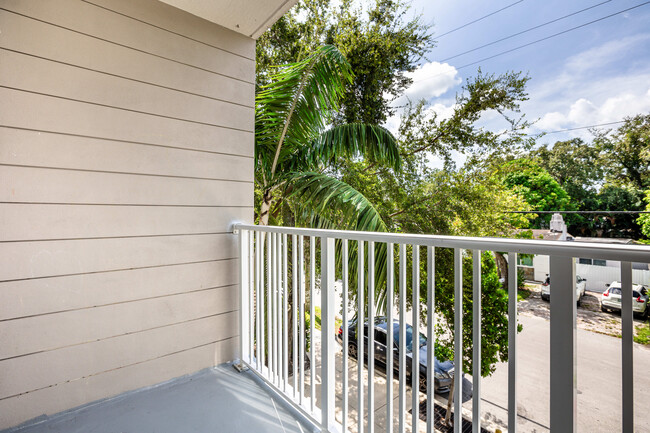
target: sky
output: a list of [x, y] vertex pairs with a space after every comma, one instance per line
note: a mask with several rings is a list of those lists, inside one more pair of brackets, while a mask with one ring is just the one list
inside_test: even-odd
[[[618, 121], [639, 113], [650, 113], [650, 2], [623, 0], [492, 0], [413, 0], [411, 13], [422, 14], [423, 21], [433, 25], [432, 31], [437, 42], [413, 74], [414, 83], [405, 93], [412, 100], [426, 99], [439, 116], [451, 114], [456, 93], [460, 91], [464, 81], [476, 74], [479, 67], [486, 73], [500, 74], [509, 71], [521, 71], [529, 74], [528, 92], [530, 99], [522, 104], [521, 109], [529, 120], [537, 120], [530, 133], [549, 132]], [[587, 129], [545, 135], [540, 143], [551, 143], [576, 137], [588, 139], [592, 136]], [[508, 39], [451, 59], [450, 57], [588, 8], [587, 10]], [[481, 124], [486, 128], [497, 132], [508, 126], [497, 114], [483, 117]], [[638, 5], [642, 6], [522, 48], [518, 47]], [[450, 33], [443, 34], [503, 8], [500, 12]], [[389, 129], [394, 129], [398, 123], [397, 117], [386, 122]], [[512, 48], [516, 50], [490, 59], [483, 60]], [[457, 163], [463, 163], [463, 155], [457, 155]]]

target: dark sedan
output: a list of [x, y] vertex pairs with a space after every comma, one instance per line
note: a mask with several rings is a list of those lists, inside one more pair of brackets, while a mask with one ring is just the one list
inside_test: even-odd
[[[454, 364], [450, 361], [440, 361], [434, 357], [434, 389], [436, 393], [443, 393], [449, 391], [454, 373]], [[378, 316], [375, 320], [374, 335], [374, 351], [375, 359], [385, 366], [387, 353], [387, 318]], [[419, 375], [420, 390], [426, 393], [427, 385], [427, 338], [419, 332], [419, 340], [417, 344], [420, 368]], [[410, 378], [412, 367], [413, 343], [413, 326], [406, 324], [406, 374]], [[350, 323], [348, 329], [348, 351], [351, 357], [357, 358], [358, 354], [357, 345], [357, 324], [354, 318]], [[399, 369], [399, 321], [393, 321], [394, 346], [393, 353], [393, 363], [395, 371]], [[368, 325], [367, 321], [364, 325], [364, 358], [367, 359], [368, 349]], [[343, 331], [342, 327], [338, 329], [337, 338], [342, 342]]]

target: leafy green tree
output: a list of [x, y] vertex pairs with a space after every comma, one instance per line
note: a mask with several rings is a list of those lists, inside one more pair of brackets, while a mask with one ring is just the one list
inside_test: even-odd
[[[641, 232], [646, 239], [646, 243], [650, 243], [647, 239], [650, 239], [650, 214], [641, 214], [637, 220], [637, 224], [641, 227]], [[645, 196], [644, 200], [646, 204], [645, 211], [650, 211], [650, 189], [645, 192]]]
[[594, 144], [601, 153], [602, 163], [607, 175], [608, 181], [615, 184], [626, 184], [638, 190], [644, 190], [650, 187], [650, 114], [640, 114], [633, 117], [626, 118], [624, 125], [614, 131], [598, 132], [594, 140]]
[[395, 111], [390, 102], [402, 94], [412, 81], [407, 74], [415, 69], [427, 50], [434, 44], [427, 25], [423, 24], [421, 17], [407, 18], [408, 4], [401, 0], [373, 0], [366, 3], [367, 8], [356, 7], [352, 0], [345, 0], [336, 8], [332, 6], [330, 0], [302, 0], [257, 40], [257, 83], [267, 83], [274, 65], [300, 61], [323, 44], [331, 44], [338, 48], [350, 63], [354, 78], [346, 83], [342, 101], [342, 109], [336, 116], [336, 123], [358, 123], [382, 124]]
[[[571, 207], [576, 210], [585, 211], [599, 210], [598, 191], [597, 187], [603, 183], [604, 173], [598, 150], [593, 145], [586, 143], [580, 138], [557, 142], [552, 145], [542, 146], [529, 154], [538, 165], [548, 171], [551, 175], [568, 194], [571, 200]], [[569, 214], [564, 216], [569, 232], [575, 235], [590, 236], [595, 227], [593, 217], [576, 214]]]
[[[482, 289], [481, 294], [482, 319], [481, 328], [482, 335], [481, 360], [481, 375], [485, 377], [493, 373], [498, 362], [505, 362], [508, 358], [508, 293], [503, 288], [496, 270], [494, 255], [485, 251], [481, 256]], [[444, 318], [436, 321], [436, 356], [448, 359], [454, 359], [454, 276], [445, 270], [453, 268], [453, 251], [448, 249], [438, 249], [436, 255], [436, 290], [435, 294], [436, 312]], [[463, 338], [463, 363], [465, 372], [471, 373], [473, 366], [472, 352], [473, 348], [472, 324], [473, 320], [473, 293], [472, 284], [473, 258], [466, 254], [463, 258], [463, 305], [464, 305], [462, 334]], [[426, 294], [426, 286], [422, 289]]]
[[[536, 163], [528, 159], [516, 159], [501, 166], [500, 170], [504, 185], [522, 197], [534, 210], [547, 211], [554, 211], [571, 210], [570, 199], [568, 194], [550, 174]], [[550, 219], [550, 215], [538, 218], [533, 224], [539, 225], [543, 220], [546, 224]]]
[[[643, 195], [642, 191], [637, 190], [630, 186], [621, 186], [610, 184], [606, 184], [599, 192], [597, 196], [599, 203], [600, 210], [622, 211], [639, 211], [644, 209], [643, 202]], [[637, 216], [628, 214], [604, 214], [595, 217], [595, 228], [596, 234], [601, 237], [622, 237], [634, 239], [639, 239], [642, 235], [641, 228], [637, 222]]]

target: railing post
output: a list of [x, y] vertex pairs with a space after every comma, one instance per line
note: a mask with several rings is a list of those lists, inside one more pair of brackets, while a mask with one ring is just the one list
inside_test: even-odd
[[321, 426], [324, 432], [336, 432], [335, 425], [335, 354], [337, 349], [335, 339], [335, 296], [334, 289], [335, 267], [335, 247], [333, 238], [323, 237], [321, 241], [321, 383], [321, 411], [322, 415]]
[[633, 309], [632, 305], [633, 299], [632, 262], [621, 262], [621, 300], [622, 344], [621, 352], [622, 356], [622, 396], [621, 400], [622, 406], [622, 432], [630, 432], [634, 431], [634, 373], [633, 350]]
[[550, 303], [550, 403], [550, 430], [554, 432], [572, 433], [576, 431], [576, 303], [575, 274], [573, 258], [564, 256], [550, 255], [550, 271], [552, 292]]
[[249, 311], [248, 304], [250, 286], [249, 285], [249, 264], [248, 241], [249, 231], [240, 229], [239, 234], [240, 273], [240, 318], [239, 322], [240, 340], [240, 362], [250, 363], [250, 354], [248, 353], [249, 341], [248, 339], [250, 330], [248, 326]]

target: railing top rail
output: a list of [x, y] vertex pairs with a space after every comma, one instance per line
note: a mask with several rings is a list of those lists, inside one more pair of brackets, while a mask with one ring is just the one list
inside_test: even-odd
[[262, 226], [249, 224], [235, 223], [233, 229], [251, 230], [264, 232], [293, 234], [307, 236], [325, 237], [358, 241], [368, 241], [419, 245], [446, 248], [457, 248], [544, 255], [551, 255], [636, 262], [643, 263], [650, 263], [650, 247], [641, 245], [629, 245], [558, 241], [480, 237], [443, 236], [433, 235], [393, 233], [316, 229], [272, 226]]

